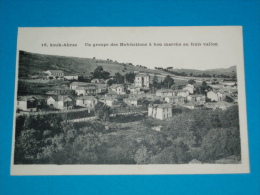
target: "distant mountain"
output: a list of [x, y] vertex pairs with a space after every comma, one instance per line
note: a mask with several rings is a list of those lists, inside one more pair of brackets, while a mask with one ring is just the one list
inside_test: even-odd
[[226, 75], [232, 77], [232, 76], [236, 76], [236, 66], [232, 66], [228, 68], [209, 69], [205, 70], [186, 69], [173, 69], [170, 71], [180, 73], [184, 73], [188, 75], [192, 74], [195, 75], [202, 75], [204, 74], [213, 76], [214, 75], [222, 75], [220, 74]]

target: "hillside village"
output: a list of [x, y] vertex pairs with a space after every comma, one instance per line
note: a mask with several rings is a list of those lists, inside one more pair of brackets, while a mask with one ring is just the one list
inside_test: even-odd
[[171, 117], [174, 113], [170, 110], [174, 107], [182, 107], [190, 109], [219, 109], [224, 110], [232, 105], [237, 103], [237, 85], [236, 81], [225, 81], [214, 83], [214, 78], [210, 82], [202, 81], [202, 83], [196, 85], [196, 80], [189, 79], [186, 84], [176, 86], [173, 78], [169, 75], [154, 74], [136, 71], [123, 76], [118, 73], [114, 76], [104, 76], [105, 71], [100, 65], [94, 72], [92, 78], [86, 82], [79, 81], [79, 75], [65, 75], [64, 71], [60, 70], [47, 70], [39, 73], [42, 77], [37, 79], [31, 78], [26, 80], [27, 83], [39, 83], [42, 81], [45, 85], [52, 84], [48, 91], [38, 91], [39, 87], [30, 92], [18, 87], [17, 108], [17, 113], [38, 112], [45, 112], [57, 110], [64, 110], [87, 109], [91, 111], [100, 102], [112, 108], [125, 108], [125, 112], [129, 111], [129, 107], [133, 109], [140, 108], [147, 112], [149, 116], [159, 119], [165, 119]]
[[90, 59], [85, 59], [51, 56], [21, 52], [19, 60], [18, 85], [17, 89], [15, 139], [15, 153], [14, 160], [15, 164], [145, 164], [224, 163], [240, 163], [241, 160], [237, 81], [234, 67], [220, 71], [216, 70], [210, 71], [198, 72], [194, 75], [170, 68], [153, 70], [140, 65], [118, 63], [110, 60]]

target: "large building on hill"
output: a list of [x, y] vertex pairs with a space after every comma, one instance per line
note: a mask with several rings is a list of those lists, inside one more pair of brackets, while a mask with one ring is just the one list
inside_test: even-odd
[[61, 70], [48, 70], [43, 73], [45, 73], [49, 76], [47, 76], [48, 78], [52, 77], [63, 78], [64, 76], [64, 72]]
[[150, 76], [147, 74], [137, 74], [135, 77], [135, 86], [141, 87], [145, 87], [149, 88], [150, 80]]
[[165, 119], [172, 117], [172, 105], [170, 104], [150, 104], [148, 107], [148, 116], [158, 119], [162, 120]]

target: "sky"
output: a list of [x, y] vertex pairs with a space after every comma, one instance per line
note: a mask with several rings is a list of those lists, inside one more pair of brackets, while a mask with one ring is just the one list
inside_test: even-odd
[[[145, 66], [149, 68], [160, 67], [166, 68], [167, 67], [203, 70], [219, 68], [228, 68], [235, 65], [239, 66], [243, 66], [243, 53], [242, 28], [238, 26], [227, 26], [225, 27], [78, 27], [36, 28], [19, 28], [18, 33], [18, 39], [17, 50], [21, 50], [34, 53], [64, 56], [80, 57], [84, 58], [109, 59], [115, 60], [119, 62]], [[146, 44], [146, 46], [120, 46], [120, 43], [129, 44]], [[64, 44], [72, 44], [77, 46], [64, 46]], [[210, 43], [210, 47], [205, 45]]]

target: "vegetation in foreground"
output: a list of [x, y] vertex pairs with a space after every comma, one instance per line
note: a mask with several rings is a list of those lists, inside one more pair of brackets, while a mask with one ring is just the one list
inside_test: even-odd
[[[163, 121], [152, 119], [142, 115], [118, 116], [106, 121], [93, 121], [77, 123], [64, 123], [64, 118], [58, 115], [28, 116], [18, 116], [16, 122], [16, 132], [15, 153], [14, 160], [15, 164], [181, 164], [188, 163], [195, 159], [203, 163], [239, 163], [241, 154], [240, 143], [238, 107], [234, 106], [225, 111], [217, 110], [178, 110], [171, 119]], [[229, 161], [235, 157], [236, 161]], [[153, 129], [158, 127], [157, 131]]]

